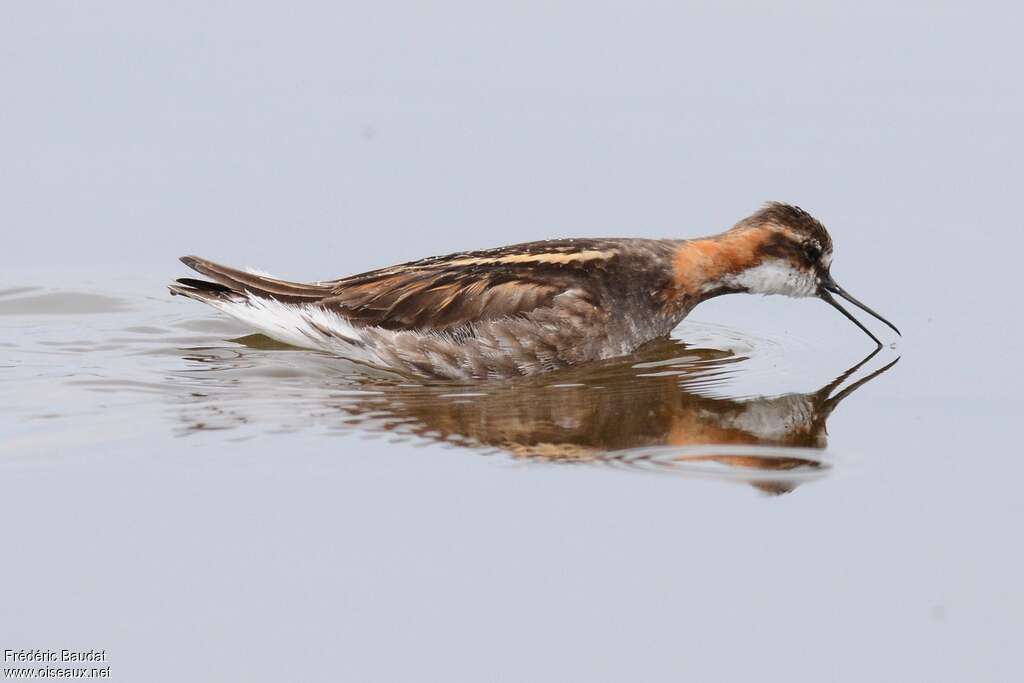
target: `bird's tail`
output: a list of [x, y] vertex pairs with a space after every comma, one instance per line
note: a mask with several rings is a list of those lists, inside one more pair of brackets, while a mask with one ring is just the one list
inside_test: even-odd
[[181, 295], [210, 304], [243, 301], [251, 297], [262, 299], [272, 299], [286, 303], [299, 304], [313, 303], [329, 295], [330, 287], [326, 285], [289, 282], [263, 275], [222, 265], [194, 256], [183, 256], [180, 260], [195, 271], [210, 278], [212, 281], [190, 278], [180, 278], [168, 286], [172, 295]]
[[278, 341], [295, 346], [329, 351], [365, 363], [386, 366], [376, 354], [361, 341], [361, 331], [355, 328], [348, 319], [327, 307], [317, 305], [332, 293], [333, 283], [296, 283], [224, 266], [192, 256], [181, 257], [183, 263], [210, 279], [181, 278], [168, 286], [172, 294], [185, 296], [203, 302]]

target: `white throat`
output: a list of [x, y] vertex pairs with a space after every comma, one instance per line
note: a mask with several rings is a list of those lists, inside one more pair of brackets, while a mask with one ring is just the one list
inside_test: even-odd
[[758, 265], [734, 274], [723, 277], [720, 281], [725, 286], [742, 289], [754, 294], [771, 295], [775, 294], [798, 298], [813, 296], [817, 290], [817, 282], [814, 274], [793, 268], [787, 260], [779, 259], [768, 259]]

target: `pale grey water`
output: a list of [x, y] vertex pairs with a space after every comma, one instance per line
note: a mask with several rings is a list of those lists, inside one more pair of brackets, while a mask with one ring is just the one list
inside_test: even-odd
[[[1022, 156], [1019, 11], [1002, 4], [783, 4], [480, 6], [474, 4], [298, 6], [22, 3], [8, 8], [0, 30], [0, 474], [3, 478], [0, 648], [107, 648], [114, 680], [985, 680], [1019, 680], [1024, 605], [1019, 442], [1022, 331], [1017, 302]], [[692, 236], [718, 231], [768, 199], [795, 201], [823, 219], [837, 243], [834, 273], [842, 284], [900, 326], [905, 337], [870, 360], [845, 385], [901, 360], [848, 395], [828, 417], [825, 450], [820, 390], [867, 355], [871, 342], [821, 302], [731, 296], [705, 304], [654, 354], [525, 386], [426, 386], [395, 381], [316, 354], [274, 347], [196, 303], [168, 297], [163, 285], [186, 271], [174, 258], [189, 252], [298, 279], [331, 277], [432, 254], [554, 236]], [[791, 426], [771, 451], [750, 450], [755, 429]]]

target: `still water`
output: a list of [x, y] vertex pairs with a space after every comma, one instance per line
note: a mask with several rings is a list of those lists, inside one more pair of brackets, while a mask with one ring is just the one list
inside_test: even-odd
[[[0, 291], [0, 314], [18, 326], [21, 343], [9, 345], [8, 386], [18, 385], [19, 400], [7, 409], [20, 426], [16, 437], [2, 447], [8, 451], [48, 445], [54, 439], [72, 439], [82, 428], [91, 431], [110, 414], [111, 403], [129, 402], [115, 419], [134, 424], [137, 412], [164, 423], [175, 438], [205, 431], [222, 431], [226, 441], [241, 442], [268, 434], [313, 432], [384, 439], [388, 444], [449, 445], [472, 453], [546, 464], [597, 465], [745, 482], [764, 492], [781, 494], [828, 474], [835, 464], [827, 445], [827, 421], [842, 400], [898, 363], [893, 352], [874, 351], [812, 391], [748, 394], [742, 388], [744, 378], [772, 373], [785, 377], [798, 368], [798, 349], [720, 326], [688, 322], [674, 338], [655, 341], [631, 356], [531, 378], [463, 383], [402, 377], [364, 367], [327, 354], [289, 347], [210, 313], [153, 300], [19, 286]], [[70, 393], [63, 402], [53, 400], [57, 390]]]
[[[830, 350], [795, 334], [768, 336], [695, 318], [632, 357], [529, 379], [462, 384], [398, 378], [319, 353], [280, 345], [191, 302], [166, 296], [156, 277], [121, 278], [116, 287], [61, 288], [25, 283], [0, 291], [3, 373], [0, 388], [6, 558], [2, 564], [10, 609], [3, 636], [15, 642], [66, 642], [110, 649], [112, 670], [167, 681], [200, 667], [222, 676], [375, 679], [488, 678], [498, 666], [513, 679], [534, 677], [617, 680], [691, 670], [713, 679], [747, 675], [758, 662], [793, 663], [827, 677], [839, 666], [867, 675], [873, 664], [845, 659], [853, 643], [938, 681], [942, 661], [976, 672], [988, 662], [992, 681], [1007, 670], [997, 657], [1019, 633], [1021, 594], [1009, 577], [1021, 564], [1015, 537], [1003, 533], [1019, 510], [1014, 482], [991, 468], [1008, 455], [983, 447], [1001, 435], [977, 433], [966, 446], [950, 436], [979, 418], [943, 412], [954, 428], [935, 422], [928, 397], [899, 398], [918, 382], [897, 345], [869, 353], [855, 343]], [[264, 656], [278, 642], [288, 643], [289, 654]], [[395, 647], [412, 654], [410, 660], [388, 656]]]

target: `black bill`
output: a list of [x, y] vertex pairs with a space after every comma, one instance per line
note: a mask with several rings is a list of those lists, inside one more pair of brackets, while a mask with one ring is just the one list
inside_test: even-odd
[[881, 321], [901, 336], [900, 332], [892, 323], [848, 293], [830, 277], [821, 283], [818, 296], [835, 308], [869, 336], [881, 348], [882, 342], [847, 310], [840, 305], [831, 294], [835, 294]]

